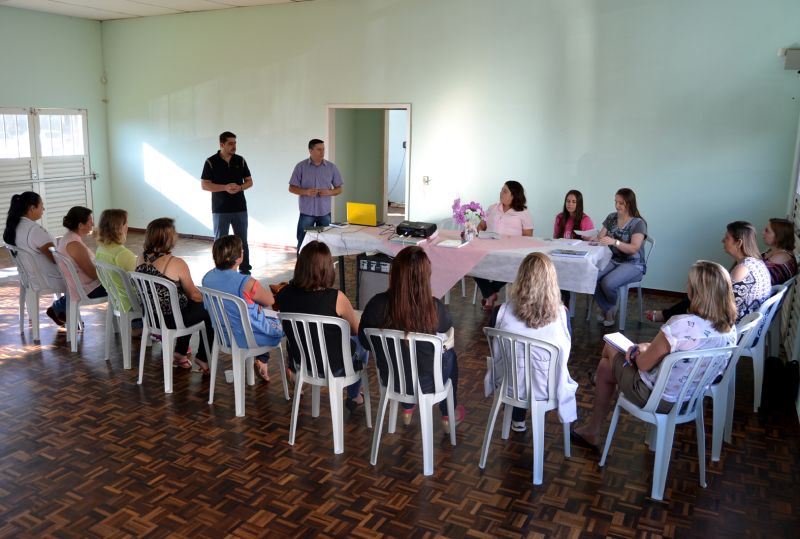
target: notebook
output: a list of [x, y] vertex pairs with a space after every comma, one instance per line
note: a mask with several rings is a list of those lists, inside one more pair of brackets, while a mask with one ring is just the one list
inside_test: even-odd
[[554, 249], [549, 252], [549, 255], [554, 256], [576, 258], [582, 258], [587, 256], [588, 252], [584, 250], [564, 249]]
[[374, 204], [361, 203], [355, 202], [346, 202], [347, 218], [347, 222], [352, 225], [375, 226], [382, 226], [383, 223], [377, 221], [377, 206]]
[[436, 245], [440, 247], [453, 248], [460, 248], [468, 244], [457, 239], [447, 239], [440, 242]]
[[633, 342], [621, 333], [617, 332], [604, 335], [604, 341], [608, 343], [612, 346], [618, 350], [622, 352], [627, 352], [630, 347], [634, 346]]

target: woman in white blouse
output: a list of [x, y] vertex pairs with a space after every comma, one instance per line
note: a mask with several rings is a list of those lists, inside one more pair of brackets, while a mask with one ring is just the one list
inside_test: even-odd
[[[535, 252], [526, 256], [519, 268], [508, 302], [500, 306], [494, 327], [503, 330], [549, 342], [559, 350], [560, 363], [556, 367], [558, 371], [556, 392], [558, 403], [558, 413], [562, 422], [573, 422], [576, 418], [576, 408], [575, 395], [578, 385], [569, 375], [567, 364], [571, 348], [571, 339], [568, 327], [568, 311], [561, 301], [555, 267], [549, 257], [543, 253]], [[545, 350], [535, 348], [531, 350], [530, 371], [536, 375], [531, 382], [534, 400], [547, 400], [550, 392], [548, 386], [548, 369], [551, 358]], [[514, 407], [512, 415], [512, 430], [519, 432], [525, 431], [526, 409]], [[517, 368], [519, 383], [526, 387], [524, 364], [524, 351], [518, 349]], [[502, 373], [502, 365], [495, 363], [494, 373]], [[499, 388], [502, 378], [495, 378], [495, 389]], [[499, 358], [499, 353], [494, 353], [495, 361]], [[527, 396], [523, 390], [522, 397]]]
[[[586, 423], [572, 432], [572, 439], [580, 445], [587, 445], [595, 448], [613, 396], [617, 389], [623, 392], [628, 400], [639, 406], [644, 406], [649, 398], [657, 376], [659, 364], [669, 353], [729, 346], [736, 344], [735, 322], [737, 313], [729, 274], [720, 264], [708, 261], [697, 261], [689, 271], [687, 291], [691, 303], [687, 314], [673, 316], [661, 328], [654, 340], [649, 343], [640, 343], [623, 354], [606, 343], [597, 371], [594, 403], [591, 416]], [[657, 409], [658, 413], [668, 413], [674, 404], [682, 385], [682, 378], [687, 374], [678, 363], [672, 370], [662, 399]]]

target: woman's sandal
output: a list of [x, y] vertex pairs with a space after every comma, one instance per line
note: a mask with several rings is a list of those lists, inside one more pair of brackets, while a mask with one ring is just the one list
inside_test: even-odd
[[409, 426], [413, 418], [413, 415], [416, 409], [416, 404], [411, 408], [407, 409], [403, 408], [402, 411], [402, 420], [404, 425]]
[[185, 369], [192, 369], [192, 361], [188, 355], [185, 356], [174, 352], [173, 359], [173, 366], [178, 368]]
[[352, 414], [356, 410], [358, 406], [363, 405], [365, 401], [363, 393], [361, 393], [354, 399], [347, 397], [345, 401], [345, 406]]
[[207, 362], [195, 357], [194, 360], [194, 364], [197, 368], [200, 373], [201, 371], [203, 375], [206, 375], [210, 373], [210, 370]]
[[659, 323], [664, 321], [663, 315], [661, 311], [653, 310], [646, 310], [645, 315], [646, 319], [652, 322]]

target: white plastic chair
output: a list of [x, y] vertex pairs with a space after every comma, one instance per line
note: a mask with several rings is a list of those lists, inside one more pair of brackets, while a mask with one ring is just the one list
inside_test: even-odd
[[[128, 272], [117, 266], [96, 261], [95, 265], [97, 272], [98, 278], [108, 294], [109, 309], [117, 321], [120, 330], [124, 369], [132, 369], [131, 354], [131, 336], [133, 320], [144, 318], [139, 298], [131, 281]], [[113, 338], [113, 331], [106, 331], [105, 354], [106, 362], [110, 359], [111, 342]], [[129, 306], [123, 305], [126, 298]]]
[[[705, 437], [703, 415], [702, 397], [710, 384], [724, 369], [735, 347], [731, 346], [711, 349], [674, 353], [668, 355], [660, 362], [659, 373], [650, 396], [644, 407], [637, 406], [620, 393], [613, 413], [602, 456], [599, 465], [604, 466], [619, 417], [620, 410], [624, 409], [635, 417], [652, 425], [655, 430], [654, 440], [652, 429], [649, 429], [647, 442], [651, 449], [655, 451], [651, 498], [658, 500], [663, 500], [666, 477], [673, 444], [675, 425], [695, 420], [698, 450], [699, 482], [702, 487], [706, 488], [705, 473]], [[668, 414], [656, 413], [673, 366], [681, 364], [690, 369], [674, 405]]]
[[723, 438], [729, 445], [733, 439], [731, 438], [735, 397], [735, 386], [736, 368], [740, 357], [745, 349], [750, 347], [757, 334], [757, 329], [761, 324], [764, 315], [758, 312], [753, 312], [742, 319], [737, 325], [737, 334], [738, 344], [728, 364], [721, 380], [717, 383], [712, 383], [705, 395], [712, 397], [713, 422], [712, 429], [712, 461], [719, 461], [721, 452]]
[[[497, 364], [501, 365], [494, 373], [493, 380], [502, 375], [501, 387], [495, 389], [495, 395], [490, 411], [480, 456], [479, 467], [484, 470], [488, 454], [493, 430], [500, 408], [504, 405], [504, 414], [501, 438], [505, 440], [509, 437], [513, 407], [531, 409], [531, 419], [533, 450], [533, 484], [541, 485], [543, 477], [544, 429], [546, 412], [558, 408], [557, 393], [556, 389], [560, 362], [567, 359], [560, 357], [559, 349], [549, 342], [523, 336], [507, 331], [487, 327], [483, 330], [486, 335], [492, 357], [492, 369]], [[536, 400], [533, 396], [530, 358], [534, 347], [542, 349], [549, 353], [548, 374], [548, 400]], [[570, 434], [570, 423], [563, 423], [564, 451], [565, 457], [571, 457]], [[520, 380], [518, 370], [520, 366], [524, 369], [524, 377]]]
[[[81, 323], [80, 306], [104, 304], [108, 302], [108, 296], [89, 298], [80, 281], [74, 262], [68, 257], [58, 252], [53, 246], [49, 248], [56, 261], [59, 269], [67, 285], [67, 319], [66, 323], [67, 333], [67, 338], [70, 342], [72, 352], [77, 352], [77, 335], [78, 327]], [[108, 332], [113, 333], [113, 309], [107, 307], [106, 312], [105, 330], [108, 338]], [[77, 298], [74, 297], [73, 291], [77, 292]]]
[[768, 332], [767, 342], [769, 349], [769, 354], [776, 357], [780, 355], [780, 349], [783, 326], [783, 311], [788, 309], [784, 309], [784, 305], [791, 304], [792, 291], [796, 281], [796, 277], [793, 277], [782, 283], [786, 287], [786, 291], [780, 305], [778, 306], [771, 325]]
[[760, 325], [755, 331], [755, 336], [753, 344], [742, 351], [741, 356], [747, 356], [752, 358], [754, 377], [754, 412], [758, 412], [761, 402], [766, 344], [767, 330], [770, 326], [772, 320], [779, 307], [787, 289], [786, 284], [782, 285], [774, 285], [771, 289], [771, 296], [759, 307], [758, 312], [762, 314], [763, 318]]
[[[180, 310], [176, 283], [167, 279], [133, 271], [129, 275], [138, 293], [143, 309], [143, 324], [142, 343], [146, 342], [153, 335], [160, 336], [161, 340], [165, 393], [173, 393], [173, 355], [176, 339], [183, 336], [191, 335], [199, 331], [206, 350], [210, 350], [203, 320], [187, 328]], [[171, 329], [167, 327], [158, 294], [159, 287], [166, 289], [169, 297], [175, 328]], [[140, 350], [138, 384], [142, 384], [146, 347], [141, 345]]]
[[[444, 219], [439, 223], [438, 228], [442, 230], [459, 230], [460, 226], [456, 222], [453, 217]], [[466, 284], [465, 277], [461, 277], [461, 283], [462, 297], [466, 297]], [[445, 295], [444, 301], [445, 305], [450, 303], [450, 291], [448, 290]]]
[[[396, 429], [398, 403], [416, 404], [419, 410], [423, 449], [423, 463], [424, 475], [433, 475], [433, 420], [432, 407], [446, 398], [448, 411], [450, 444], [456, 446], [456, 420], [452, 383], [450, 379], [444, 381], [442, 375], [442, 339], [436, 336], [425, 334], [385, 329], [366, 329], [365, 334], [369, 342], [370, 348], [379, 370], [387, 369], [379, 374], [380, 399], [372, 445], [370, 463], [374, 466], [377, 462], [380, 441], [387, 405], [391, 402], [388, 431], [391, 435]], [[417, 346], [423, 343], [433, 348], [433, 360], [432, 369], [435, 390], [431, 393], [424, 393], [419, 385]], [[404, 348], [407, 352], [411, 384], [407, 383], [403, 355]], [[378, 351], [386, 360], [383, 364], [377, 361]], [[383, 384], [382, 378], [386, 378], [386, 385]]]
[[[286, 400], [290, 400], [283, 351], [280, 343], [276, 346], [259, 346], [256, 342], [246, 304], [243, 299], [230, 294], [205, 287], [199, 287], [206, 307], [211, 316], [214, 329], [214, 342], [211, 355], [210, 370], [209, 404], [213, 404], [218, 358], [220, 351], [231, 355], [234, 381], [235, 415], [242, 418], [245, 414], [245, 373], [247, 380], [247, 384], [251, 386], [255, 385], [254, 366], [254, 358], [276, 349], [279, 353], [279, 370]], [[241, 326], [248, 345], [243, 348], [239, 346], [235, 338], [231, 338], [234, 325]], [[226, 307], [226, 303], [237, 311], [238, 320], [234, 318]]]
[[[353, 365], [350, 338], [351, 332], [349, 323], [342, 318], [307, 314], [282, 312], [278, 314], [289, 342], [286, 347], [293, 346], [300, 358], [300, 364], [297, 370], [293, 401], [289, 440], [289, 445], [294, 445], [303, 383], [312, 384], [312, 417], [319, 417], [320, 395], [320, 387], [328, 387], [331, 410], [332, 427], [334, 440], [334, 454], [343, 453], [343, 439], [344, 433], [342, 391], [360, 379], [364, 395], [366, 422], [368, 428], [372, 428], [371, 409], [368, 375], [365, 367], [356, 372]], [[337, 376], [330, 372], [329, 351], [340, 345], [343, 362], [344, 375]], [[341, 341], [337, 343], [327, 343], [324, 329], [327, 325], [337, 327], [341, 333]], [[319, 343], [318, 358], [315, 343]]]
[[40, 343], [39, 299], [42, 294], [58, 295], [66, 290], [55, 290], [49, 281], [39, 270], [35, 259], [30, 253], [9, 245], [4, 246], [9, 252], [17, 268], [20, 283], [19, 304], [19, 320], [20, 334], [24, 336], [25, 328], [25, 309], [27, 308], [32, 325], [32, 333], [33, 339], [36, 344]]
[[[617, 289], [618, 297], [618, 325], [620, 331], [624, 331], [626, 323], [627, 313], [627, 302], [630, 289], [636, 288], [638, 292], [639, 320], [641, 323], [643, 319], [643, 300], [642, 289], [643, 275], [641, 280], [629, 283], [621, 286]], [[649, 264], [649, 260], [656, 241], [648, 235], [644, 240], [645, 244], [645, 265]], [[589, 295], [589, 299], [587, 309], [587, 320], [590, 320], [592, 311], [593, 299], [593, 295]], [[574, 307], [571, 302], [571, 309]]]

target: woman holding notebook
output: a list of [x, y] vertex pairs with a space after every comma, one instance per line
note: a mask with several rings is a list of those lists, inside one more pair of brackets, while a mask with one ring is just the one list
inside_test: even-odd
[[[597, 448], [600, 432], [607, 415], [613, 395], [619, 389], [627, 399], [639, 406], [644, 406], [648, 401], [657, 377], [660, 363], [669, 353], [730, 346], [736, 344], [736, 309], [730, 275], [722, 266], [714, 262], [698, 261], [691, 268], [689, 272], [687, 291], [690, 301], [688, 312], [671, 318], [663, 325], [653, 341], [632, 346], [624, 353], [609, 344], [605, 345], [597, 370], [594, 402], [589, 420], [572, 432], [572, 438], [577, 444]], [[669, 413], [682, 387], [682, 380], [687, 374], [678, 363], [671, 371], [663, 397], [657, 409], [657, 413]]]

